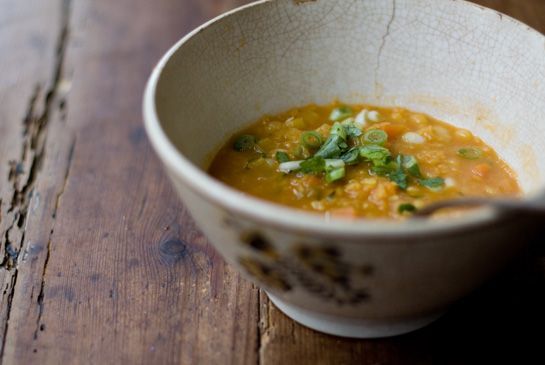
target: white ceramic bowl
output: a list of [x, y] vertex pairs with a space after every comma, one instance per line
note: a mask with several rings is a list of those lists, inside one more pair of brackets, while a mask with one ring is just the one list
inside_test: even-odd
[[525, 234], [531, 227], [526, 217], [501, 215], [487, 208], [459, 218], [444, 221], [414, 222], [324, 220], [318, 216], [261, 201], [234, 190], [209, 177], [203, 168], [211, 152], [235, 131], [262, 115], [313, 102], [326, 104], [336, 98], [349, 102], [362, 102], [393, 106], [402, 106], [421, 111], [473, 131], [493, 147], [514, 168], [529, 199], [544, 185], [545, 168], [544, 149], [545, 131], [545, 36], [500, 13], [458, 0], [309, 0], [261, 1], [223, 15], [190, 33], [169, 50], [154, 70], [145, 93], [144, 110], [146, 130], [180, 196], [198, 224], [225, 259], [268, 292], [274, 303], [289, 316], [312, 328], [332, 334], [354, 337], [377, 337], [401, 334], [426, 325], [446, 310], [449, 305], [475, 289], [504, 266], [525, 244]]

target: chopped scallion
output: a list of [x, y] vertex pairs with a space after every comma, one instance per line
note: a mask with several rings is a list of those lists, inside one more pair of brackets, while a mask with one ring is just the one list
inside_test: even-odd
[[374, 123], [376, 123], [380, 121], [381, 119], [380, 113], [377, 111], [376, 111], [372, 110], [374, 111], [369, 111], [366, 116], [366, 119], [371, 122]]
[[435, 178], [419, 179], [418, 182], [421, 185], [435, 191], [440, 189], [444, 187], [445, 183], [445, 179], [438, 177]]
[[280, 163], [282, 163], [290, 161], [290, 159], [289, 155], [285, 152], [281, 151], [277, 151], [275, 155], [276, 160]]
[[343, 125], [337, 122], [332, 125], [330, 132], [331, 135], [336, 135], [340, 136], [343, 140], [346, 140], [347, 136], [346, 130], [345, 129]]
[[385, 131], [378, 129], [368, 130], [364, 135], [363, 138], [366, 143], [377, 145], [383, 145], [388, 139], [388, 135]]
[[326, 171], [330, 169], [335, 169], [340, 168], [345, 166], [345, 162], [341, 159], [329, 159], [325, 160], [325, 167]]
[[349, 150], [341, 155], [340, 158], [341, 159], [348, 165], [353, 165], [358, 163], [359, 161], [360, 151], [358, 147], [354, 147]]
[[333, 121], [340, 121], [350, 117], [353, 115], [353, 110], [348, 106], [342, 106], [337, 108], [336, 108], [331, 112], [330, 116], [330, 120]]
[[345, 141], [341, 136], [332, 133], [326, 141], [316, 153], [315, 155], [324, 158], [338, 158], [342, 153], [344, 149], [349, 148]]
[[402, 164], [405, 169], [414, 177], [419, 178], [423, 177], [422, 176], [418, 163], [415, 157], [410, 155], [406, 155], [408, 156], [402, 156]]
[[240, 135], [235, 141], [233, 145], [234, 149], [239, 152], [243, 152], [248, 151], [252, 149], [256, 143], [256, 137], [252, 135]]
[[346, 172], [344, 166], [342, 167], [336, 168], [331, 170], [326, 173], [326, 181], [329, 183], [339, 180], [345, 177]]
[[396, 169], [388, 174], [388, 178], [393, 182], [402, 190], [406, 190], [408, 187], [408, 177], [399, 161], [400, 159], [398, 155], [398, 162], [394, 164], [396, 165]]
[[471, 160], [476, 160], [482, 157], [482, 150], [479, 149], [474, 147], [468, 147], [466, 148], [462, 148], [458, 150], [458, 155], [463, 158]]
[[289, 162], [284, 162], [279, 165], [279, 171], [285, 173], [290, 173], [290, 172], [299, 170], [303, 161], [287, 161]]
[[362, 130], [360, 128], [355, 122], [354, 118], [348, 118], [341, 123], [345, 130], [346, 136], [348, 138], [350, 138], [355, 139], [363, 134]]
[[350, 126], [354, 124], [355, 120], [355, 119], [351, 117], [349, 118], [348, 118], [342, 121], [341, 124], [346, 127]]
[[405, 204], [403, 204], [399, 205], [398, 210], [399, 214], [408, 213], [412, 213], [416, 211], [417, 209], [413, 204], [407, 203]]
[[371, 162], [376, 166], [382, 166], [386, 165], [389, 161], [391, 157], [390, 151], [386, 148], [381, 146], [373, 145], [367, 145], [359, 148], [360, 154], [361, 157]]
[[366, 125], [368, 110], [364, 109], [359, 113], [358, 113], [355, 119], [355, 124], [361, 128], [362, 128]]
[[300, 163], [301, 172], [302, 172], [306, 174], [317, 174], [322, 172], [325, 171], [325, 159], [321, 157], [317, 156], [308, 159]]
[[312, 148], [319, 148], [322, 144], [323, 143], [321, 135], [317, 132], [313, 131], [306, 131], [308, 132], [304, 132], [301, 136], [301, 142], [305, 147]]

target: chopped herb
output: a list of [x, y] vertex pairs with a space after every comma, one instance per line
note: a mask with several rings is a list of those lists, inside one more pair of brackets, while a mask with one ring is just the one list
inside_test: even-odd
[[326, 181], [330, 183], [344, 178], [346, 172], [345, 169], [345, 165], [344, 161], [339, 159], [325, 161]]
[[405, 169], [414, 177], [419, 178], [423, 177], [422, 176], [418, 163], [415, 157], [410, 155], [406, 155], [408, 156], [402, 156], [402, 164]]
[[346, 106], [342, 106], [337, 108], [336, 108], [331, 112], [330, 116], [330, 120], [333, 121], [340, 121], [348, 118], [352, 116], [353, 115], [353, 111], [350, 107]]
[[329, 183], [339, 180], [345, 177], [345, 167], [341, 167], [331, 170], [326, 173], [326, 181]]
[[349, 148], [345, 141], [341, 136], [332, 133], [326, 141], [316, 153], [315, 156], [326, 158], [338, 158], [342, 153], [344, 149]]
[[314, 157], [308, 159], [304, 161], [300, 164], [300, 171], [306, 174], [318, 174], [324, 171], [325, 171], [325, 159], [322, 157], [318, 156], [314, 156]]
[[285, 173], [290, 173], [290, 172], [299, 170], [303, 161], [287, 161], [289, 162], [284, 162], [279, 165], [279, 171]]
[[252, 135], [240, 135], [235, 141], [233, 145], [234, 149], [239, 152], [243, 152], [248, 151], [252, 149], [256, 143], [256, 137]]
[[399, 213], [402, 214], [407, 212], [408, 213], [412, 213], [416, 211], [417, 209], [413, 204], [407, 203], [405, 204], [403, 204], [399, 205], [398, 210]]
[[351, 118], [348, 118], [342, 121], [341, 123], [344, 127], [348, 127], [352, 125], [354, 125], [355, 119], [353, 117], [349, 117]]
[[339, 159], [328, 159], [326, 160], [325, 161], [325, 167], [326, 171], [343, 167], [345, 166], [345, 162], [343, 160]]
[[359, 148], [360, 154], [361, 157], [371, 162], [376, 166], [385, 166], [389, 162], [391, 158], [391, 154], [389, 150], [381, 146], [371, 145], [367, 145]]
[[346, 140], [347, 138], [347, 134], [344, 126], [341, 124], [337, 122], [332, 125], [330, 132], [331, 135], [336, 135], [340, 136], [343, 140]]
[[376, 175], [381, 176], [386, 176], [397, 169], [397, 164], [393, 161], [389, 163], [390, 164], [379, 166], [372, 166], [369, 171]]
[[[323, 143], [320, 135], [314, 131], [308, 131], [302, 134], [301, 142], [295, 155], [305, 161], [290, 161], [287, 153], [280, 151], [276, 152], [276, 158], [280, 163], [280, 171], [287, 172], [298, 171], [305, 174], [318, 174], [325, 173], [326, 181], [330, 183], [345, 178], [347, 165], [355, 165], [362, 161], [370, 163], [369, 171], [375, 175], [387, 177], [401, 189], [406, 190], [409, 184], [409, 175], [417, 179], [420, 184], [433, 190], [444, 186], [444, 180], [440, 178], [423, 179], [416, 157], [399, 155], [394, 161], [390, 150], [380, 145], [387, 141], [388, 136], [385, 131], [378, 129], [371, 130], [365, 133], [362, 138], [366, 144], [350, 148], [347, 139], [351, 138], [353, 143], [356, 138], [362, 135], [362, 131], [355, 124], [354, 119], [350, 117], [352, 111], [338, 109], [331, 114], [340, 120], [344, 118], [343, 122], [335, 122], [331, 128], [329, 138]], [[319, 148], [312, 157], [307, 148]], [[333, 114], [346, 112], [343, 118]]]
[[343, 126], [345, 130], [347, 138], [355, 139], [363, 134], [362, 130], [356, 125], [354, 118], [349, 118], [347, 119], [341, 123]]
[[304, 132], [301, 136], [301, 142], [305, 147], [312, 148], [319, 148], [322, 144], [323, 143], [322, 138], [320, 134], [314, 131], [306, 131], [308, 132]]
[[391, 172], [387, 175], [389, 179], [397, 185], [400, 189], [405, 190], [408, 188], [408, 177], [403, 168], [403, 166], [401, 162], [402, 158], [401, 154], [400, 156], [397, 157], [397, 160], [395, 164], [396, 168], [395, 170]]
[[479, 149], [474, 147], [466, 147], [468, 148], [463, 148], [459, 149], [457, 153], [460, 157], [471, 160], [476, 160], [482, 157], [482, 150]]
[[364, 141], [365, 142], [370, 144], [379, 145], [383, 145], [388, 140], [388, 136], [386, 132], [382, 130], [378, 129], [373, 129], [375, 130], [370, 130], [365, 133], [363, 137]]
[[340, 157], [340, 159], [344, 161], [347, 165], [353, 165], [358, 163], [359, 161], [360, 152], [359, 147], [354, 147], [349, 150], [343, 153]]
[[419, 179], [418, 182], [419, 184], [432, 190], [436, 190], [440, 189], [445, 185], [445, 181], [443, 178], [437, 177], [435, 178]]
[[282, 163], [290, 161], [290, 159], [289, 155], [285, 152], [281, 151], [277, 151], [275, 155], [276, 160], [280, 163]]

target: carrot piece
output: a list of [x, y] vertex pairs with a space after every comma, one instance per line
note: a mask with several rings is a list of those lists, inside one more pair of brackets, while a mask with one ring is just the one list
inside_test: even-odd
[[473, 167], [472, 172], [475, 176], [479, 177], [484, 178], [487, 176], [491, 169], [491, 168], [488, 164], [484, 163], [482, 163]]
[[376, 125], [375, 125], [373, 129], [380, 129], [386, 132], [390, 138], [396, 138], [400, 136], [406, 132], [407, 131], [407, 127], [401, 124], [394, 124], [387, 122], [383, 123], [380, 123]]

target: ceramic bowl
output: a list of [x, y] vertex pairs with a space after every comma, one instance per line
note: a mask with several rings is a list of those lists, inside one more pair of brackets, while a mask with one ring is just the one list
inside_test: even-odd
[[222, 15], [187, 35], [166, 53], [151, 75], [144, 97], [145, 125], [151, 141], [180, 196], [201, 229], [228, 262], [266, 291], [278, 308], [297, 321], [321, 332], [350, 337], [380, 337], [405, 333], [428, 324], [502, 268], [523, 247], [530, 224], [526, 217], [502, 215], [491, 209], [482, 209], [455, 219], [417, 222], [327, 220], [319, 216], [265, 202], [231, 189], [207, 175], [205, 167], [211, 153], [234, 132], [263, 115], [310, 103], [328, 103], [337, 98], [346, 102], [401, 106], [426, 113], [470, 130], [490, 144], [514, 169], [528, 199], [537, 199], [536, 192], [544, 186], [545, 168], [544, 149], [545, 131], [545, 36], [500, 13], [462, 1], [444, 0], [279, 0], [261, 1]]

